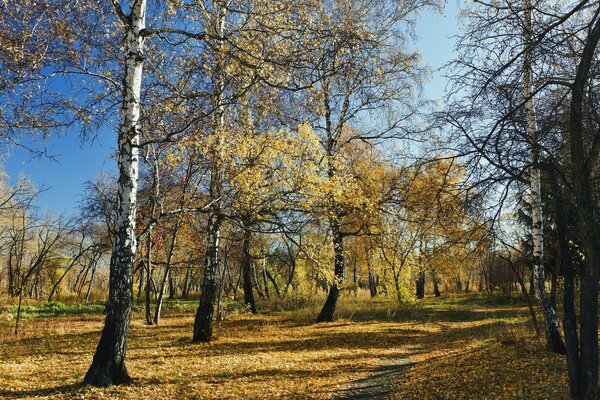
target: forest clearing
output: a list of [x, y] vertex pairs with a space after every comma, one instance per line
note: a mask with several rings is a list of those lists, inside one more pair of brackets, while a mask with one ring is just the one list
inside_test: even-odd
[[600, 0], [0, 0], [0, 398], [95, 399], [551, 399], [600, 400]]
[[[7, 340], [0, 350], [0, 397], [8, 399], [278, 399], [458, 399], [568, 399], [565, 364], [562, 356], [545, 352], [543, 344], [535, 340], [525, 304], [519, 298], [448, 295], [441, 299], [427, 298], [423, 303], [400, 305], [388, 301], [349, 297], [340, 308], [337, 322], [321, 325], [313, 323], [318, 307], [254, 315], [235, 312], [217, 326], [217, 340], [206, 344], [191, 344], [190, 327], [194, 324], [192, 303], [179, 301], [167, 304], [161, 326], [146, 326], [139, 320], [143, 317], [139, 311], [132, 324], [128, 353], [134, 380], [130, 386], [105, 389], [81, 388], [81, 377], [88, 365], [102, 322], [101, 313], [49, 316], [26, 319], [19, 339], [10, 336], [10, 326], [2, 323], [2, 334]], [[385, 382], [368, 380], [387, 362], [387, 371], [399, 367]], [[361, 387], [376, 385], [366, 392]]]

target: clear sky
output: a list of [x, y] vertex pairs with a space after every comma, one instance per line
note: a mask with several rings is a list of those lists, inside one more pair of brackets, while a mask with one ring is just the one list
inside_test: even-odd
[[[49, 138], [47, 147], [49, 154], [55, 156], [53, 160], [45, 158], [32, 159], [28, 151], [12, 147], [5, 161], [5, 169], [12, 182], [24, 176], [32, 179], [38, 188], [46, 188], [37, 201], [41, 212], [50, 211], [70, 215], [76, 212], [77, 205], [83, 192], [83, 184], [88, 180], [92, 179], [102, 171], [116, 171], [116, 160], [110, 157], [116, 149], [116, 133], [107, 131], [101, 132], [94, 142], [81, 142], [77, 130], [58, 137]], [[427, 98], [441, 100], [446, 84], [441, 68], [452, 58], [454, 43], [453, 36], [458, 33], [458, 16], [461, 0], [447, 0], [443, 13], [425, 12], [417, 25], [418, 42], [414, 45], [421, 51], [423, 63], [429, 66], [432, 72], [431, 78], [424, 88], [424, 93]]]

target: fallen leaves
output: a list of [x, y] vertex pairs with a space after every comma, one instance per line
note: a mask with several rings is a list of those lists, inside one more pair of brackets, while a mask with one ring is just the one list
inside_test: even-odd
[[391, 398], [398, 399], [559, 399], [568, 395], [563, 357], [546, 353], [540, 344], [531, 340], [527, 327], [526, 309], [518, 307], [499, 307], [487, 311], [479, 305], [454, 307], [425, 302], [416, 309], [396, 319], [365, 319], [317, 325], [285, 318], [286, 314], [250, 316], [242, 314], [218, 326], [218, 340], [205, 344], [193, 344], [190, 340], [193, 318], [191, 313], [166, 315], [161, 326], [147, 327], [137, 320], [133, 321], [128, 348], [128, 369], [135, 379], [132, 385], [105, 389], [81, 388], [79, 384], [90, 362], [102, 324], [102, 315], [43, 318], [27, 321], [23, 336], [17, 338], [8, 334], [7, 327], [0, 324], [0, 334], [4, 338], [0, 351], [0, 398], [61, 399], [330, 399], [348, 392], [356, 381], [369, 377], [385, 359], [405, 359], [409, 365], [393, 380]]

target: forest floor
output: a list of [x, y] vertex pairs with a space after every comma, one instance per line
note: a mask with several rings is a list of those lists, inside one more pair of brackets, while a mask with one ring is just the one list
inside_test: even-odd
[[318, 311], [318, 302], [306, 304], [302, 310], [270, 312], [256, 316], [235, 312], [218, 324], [215, 342], [194, 345], [190, 340], [195, 302], [174, 302], [168, 304], [160, 326], [145, 326], [139, 311], [134, 314], [128, 347], [128, 369], [135, 381], [131, 385], [100, 389], [79, 386], [91, 360], [103, 321], [99, 305], [71, 312], [65, 307], [24, 319], [19, 336], [12, 334], [9, 312], [0, 310], [0, 399], [272, 399], [560, 399], [568, 397], [564, 357], [545, 352], [543, 346], [533, 335], [526, 307], [519, 299], [448, 295], [440, 299], [428, 298], [414, 304], [401, 305], [383, 300], [354, 299], [351, 295], [341, 298], [337, 323], [315, 324], [311, 322]]

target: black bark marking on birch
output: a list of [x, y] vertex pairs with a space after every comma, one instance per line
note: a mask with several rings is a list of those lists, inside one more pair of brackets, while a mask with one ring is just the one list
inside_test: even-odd
[[109, 289], [109, 298], [107, 303], [105, 324], [91, 365], [84, 378], [83, 384], [103, 387], [131, 383], [125, 364], [127, 339], [130, 326], [132, 299], [133, 269], [137, 245], [135, 235], [138, 155], [140, 103], [141, 84], [143, 71], [143, 59], [131, 53], [141, 54], [143, 47], [143, 39], [138, 33], [144, 28], [146, 1], [140, 0], [133, 3], [132, 9], [126, 25], [126, 43], [125, 72], [123, 80], [123, 97], [121, 109], [121, 119], [118, 136], [119, 156], [118, 160], [119, 174], [117, 198], [116, 234], [110, 262]]

